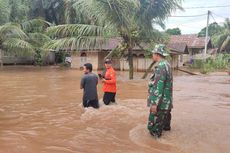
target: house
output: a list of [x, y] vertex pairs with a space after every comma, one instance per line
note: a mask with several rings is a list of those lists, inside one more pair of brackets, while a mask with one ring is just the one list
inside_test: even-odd
[[[70, 67], [79, 69], [82, 68], [85, 63], [92, 63], [93, 67], [93, 69], [98, 70], [100, 70], [104, 68], [104, 59], [108, 54], [110, 51], [117, 47], [117, 46], [121, 41], [120, 39], [114, 38], [113, 38], [99, 46], [97, 46], [91, 49], [89, 48], [81, 48], [80, 51], [74, 52], [73, 51], [71, 56], [72, 58], [72, 63]], [[114, 67], [116, 69], [120, 70], [120, 63], [115, 59], [113, 59]]]
[[[113, 38], [104, 43], [100, 46], [95, 47], [92, 49], [81, 48], [80, 51], [76, 52], [72, 52], [72, 63], [71, 67], [79, 69], [82, 68], [85, 63], [89, 62], [93, 64], [95, 70], [100, 70], [104, 68], [104, 58], [108, 55], [110, 51], [117, 47], [121, 41], [121, 39], [117, 38]], [[176, 68], [177, 67], [183, 66], [184, 61], [183, 58], [183, 54], [188, 54], [188, 46], [184, 43], [171, 43], [167, 45], [170, 50], [170, 54], [172, 58], [172, 67]], [[152, 62], [152, 58], [145, 57], [145, 51], [136, 45], [133, 49], [133, 63], [134, 71], [146, 71], [146, 70]], [[129, 69], [129, 65], [127, 55], [126, 55], [121, 58], [113, 58], [113, 67], [118, 70], [124, 71], [128, 71]], [[148, 44], [142, 44], [142, 46], [146, 49], [148, 48]]]
[[171, 57], [172, 58], [171, 61], [171, 66], [174, 68], [182, 67], [183, 66], [185, 61], [184, 60], [184, 56], [185, 54], [189, 54], [188, 47], [186, 43], [169, 43], [168, 45], [167, 43], [167, 48], [169, 48]]
[[[96, 47], [92, 49], [88, 49], [84, 48], [80, 49], [80, 51], [76, 52], [72, 52], [72, 63], [71, 67], [79, 69], [82, 68], [85, 63], [89, 62], [93, 64], [95, 70], [100, 70], [104, 68], [104, 59], [109, 53], [111, 51], [117, 47], [121, 42], [121, 38], [112, 38], [105, 43], [100, 46]], [[133, 50], [133, 57], [134, 71], [145, 71], [147, 67], [151, 64], [152, 60], [149, 58], [145, 58], [145, 52], [140, 48], [136, 46]], [[125, 71], [129, 70], [129, 66], [127, 56], [125, 56], [121, 58], [114, 58], [112, 59], [113, 63], [113, 67], [118, 70]]]
[[[172, 35], [170, 38], [169, 44], [184, 43], [188, 46], [188, 54], [183, 56], [185, 62], [187, 62], [191, 60], [192, 59], [196, 59], [196, 56], [200, 56], [204, 51], [205, 47], [205, 37], [198, 37], [198, 35], [194, 34], [189, 34], [187, 35]], [[210, 38], [208, 38], [208, 42], [207, 49], [211, 49], [212, 47], [212, 43]]]

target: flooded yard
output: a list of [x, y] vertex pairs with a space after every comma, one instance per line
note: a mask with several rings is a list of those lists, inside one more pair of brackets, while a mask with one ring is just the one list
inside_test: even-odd
[[[117, 105], [104, 106], [101, 101], [102, 95], [101, 83], [98, 87], [101, 107], [97, 110], [91, 108], [85, 109], [81, 108], [82, 98], [82, 92], [80, 89], [80, 79], [83, 73], [78, 70], [69, 69], [69, 70], [53, 68], [13, 67], [7, 67], [0, 71], [0, 153], [89, 153], [195, 153], [230, 153], [230, 77], [224, 73], [219, 73], [203, 76], [183, 76], [178, 75], [174, 77], [174, 104], [172, 124], [172, 131], [163, 133], [162, 139], [156, 140], [150, 136], [146, 128], [147, 119], [149, 110], [146, 106], [147, 86], [147, 80], [143, 80], [137, 79], [133, 81], [127, 81], [127, 73], [118, 72], [118, 82]], [[137, 78], [140, 78], [140, 73]]]

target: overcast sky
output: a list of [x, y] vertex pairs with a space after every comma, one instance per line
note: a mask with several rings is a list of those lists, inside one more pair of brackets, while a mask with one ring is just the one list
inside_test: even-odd
[[[224, 18], [229, 17], [230, 17], [230, 7], [226, 7], [208, 8], [191, 9], [187, 9], [185, 8], [192, 7], [199, 7], [218, 6], [223, 6], [230, 5], [230, 0], [184, 0], [183, 4], [182, 2], [182, 7], [186, 10], [182, 11], [179, 10], [172, 14], [174, 16], [189, 16], [194, 15], [207, 14], [208, 10], [216, 14], [213, 14], [214, 18], [214, 19], [210, 16], [210, 23], [214, 22], [214, 20], [218, 23], [222, 23], [224, 22]], [[189, 34], [198, 33], [202, 28], [206, 26], [207, 22], [207, 15], [203, 16], [195, 17], [169, 17], [167, 21], [166, 22], [166, 28], [174, 28], [178, 27], [182, 30], [182, 34]], [[158, 29], [162, 31], [162, 30], [163, 29], [159, 28]]]

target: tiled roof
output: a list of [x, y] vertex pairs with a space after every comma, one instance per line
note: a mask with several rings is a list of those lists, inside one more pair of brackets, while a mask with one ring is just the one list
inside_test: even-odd
[[[170, 37], [170, 41], [169, 44], [182, 43], [186, 43], [189, 49], [190, 48], [204, 48], [205, 46], [205, 37], [198, 37], [197, 35], [191, 34], [193, 35], [173, 35]], [[208, 40], [210, 44], [210, 37]]]

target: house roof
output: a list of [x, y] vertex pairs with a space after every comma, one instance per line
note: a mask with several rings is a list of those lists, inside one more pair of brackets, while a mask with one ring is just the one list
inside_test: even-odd
[[[173, 35], [170, 37], [170, 41], [169, 44], [182, 43], [186, 43], [189, 49], [190, 48], [198, 48], [202, 49], [205, 48], [205, 37], [199, 37], [196, 35], [192, 34], [190, 35]], [[208, 42], [209, 46], [211, 45], [211, 41], [209, 37], [208, 39]]]
[[167, 45], [167, 46], [170, 50], [172, 53], [181, 54], [188, 54], [189, 52], [188, 51], [188, 47], [186, 43], [170, 43], [168, 44]]
[[103, 40], [103, 38], [99, 44], [95, 44], [95, 46], [94, 47], [90, 47], [90, 45], [86, 44], [84, 44], [77, 49], [83, 51], [88, 50], [86, 51], [90, 50], [92, 51], [95, 50], [111, 50], [117, 47], [117, 46], [121, 41], [121, 39], [117, 38], [111, 38], [107, 40]]
[[[80, 48], [80, 50], [96, 50], [109, 51], [115, 49], [118, 45], [122, 43], [122, 38], [118, 37], [114, 38], [111, 38], [102, 42], [102, 43], [97, 45], [92, 48], [88, 47], [90, 48], [85, 47], [85, 46]], [[149, 45], [145, 43], [141, 43], [141, 47], [142, 45], [144, 49], [147, 49]], [[137, 45], [135, 45], [133, 49], [134, 50], [142, 50], [142, 48], [141, 48]]]
[[122, 41], [122, 39], [120, 38], [110, 38], [110, 39], [106, 41], [106, 42], [101, 45], [101, 46], [102, 47], [97, 49], [106, 50], [111, 50], [116, 48], [118, 44], [119, 45]]

